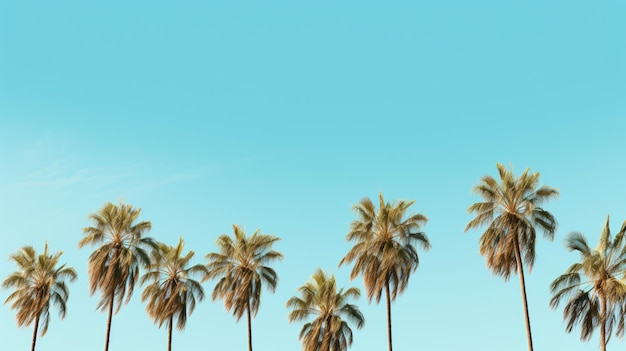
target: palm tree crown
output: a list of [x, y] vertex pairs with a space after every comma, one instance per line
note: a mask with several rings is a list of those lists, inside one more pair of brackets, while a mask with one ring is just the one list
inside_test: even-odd
[[275, 291], [278, 281], [278, 277], [275, 271], [266, 265], [275, 260], [279, 260], [283, 258], [282, 254], [271, 249], [272, 245], [281, 239], [272, 235], [260, 234], [260, 230], [255, 231], [252, 236], [246, 236], [241, 226], [233, 225], [234, 233], [234, 239], [227, 235], [218, 236], [217, 243], [220, 253], [209, 253], [206, 257], [209, 262], [207, 266], [208, 270], [207, 279], [219, 279], [212, 293], [212, 299], [223, 299], [226, 309], [232, 312], [238, 322], [245, 312], [248, 319], [248, 342], [249, 350], [252, 351], [251, 330], [251, 316], [256, 316], [260, 305], [261, 291], [262, 286], [266, 285], [271, 292]]
[[465, 231], [487, 225], [487, 229], [480, 238], [480, 254], [486, 257], [487, 265], [495, 274], [503, 277], [506, 282], [515, 271], [519, 274], [524, 307], [529, 350], [532, 350], [532, 341], [526, 296], [523, 268], [524, 262], [531, 270], [534, 264], [535, 253], [536, 228], [542, 231], [547, 239], [552, 240], [558, 224], [552, 214], [539, 206], [548, 200], [558, 197], [558, 191], [548, 186], [538, 187], [540, 173], [530, 173], [528, 168], [518, 178], [502, 164], [497, 164], [500, 179], [500, 183], [490, 176], [484, 176], [479, 183], [473, 188], [473, 192], [483, 197], [484, 201], [475, 203], [468, 208], [468, 212], [475, 214], [475, 218], [467, 224]]
[[553, 295], [549, 306], [555, 310], [563, 299], [569, 298], [563, 312], [563, 317], [567, 322], [566, 331], [571, 332], [576, 325], [581, 325], [581, 339], [586, 341], [590, 339], [594, 330], [600, 327], [601, 339], [601, 350], [605, 350], [614, 325], [618, 324], [617, 336], [623, 335], [624, 329], [624, 319], [618, 319], [619, 309], [626, 294], [626, 284], [622, 279], [626, 273], [626, 244], [624, 237], [626, 230], [626, 221], [613, 239], [609, 227], [609, 217], [607, 217], [605, 226], [599, 238], [599, 243], [595, 249], [590, 248], [584, 235], [578, 232], [572, 232], [565, 238], [565, 246], [570, 251], [577, 251], [580, 255], [580, 261], [571, 265], [566, 272], [553, 281], [550, 288]]
[[310, 281], [298, 289], [302, 297], [293, 297], [288, 300], [287, 307], [292, 309], [288, 316], [289, 322], [307, 320], [311, 315], [315, 316], [314, 320], [305, 324], [302, 329], [299, 338], [303, 344], [303, 351], [345, 351], [352, 344], [353, 338], [352, 331], [348, 324], [348, 321], [354, 322], [359, 330], [364, 325], [364, 317], [356, 305], [346, 303], [351, 298], [358, 298], [360, 294], [359, 290], [353, 287], [346, 290], [342, 288], [338, 291], [334, 276], [326, 276], [322, 270], [318, 269]]
[[181, 237], [177, 246], [173, 247], [162, 243], [158, 245], [158, 250], [154, 250], [152, 254], [152, 262], [148, 270], [141, 279], [142, 284], [150, 282], [144, 290], [141, 297], [142, 301], [148, 301], [146, 309], [151, 318], [161, 327], [164, 322], [168, 322], [168, 350], [171, 350], [171, 336], [174, 322], [176, 318], [176, 327], [180, 330], [184, 329], [188, 317], [193, 311], [196, 304], [196, 298], [201, 302], [204, 298], [204, 291], [200, 283], [191, 277], [198, 275], [203, 278], [207, 272], [206, 267], [200, 264], [188, 267], [190, 261], [194, 255], [193, 250], [183, 256], [184, 241]]
[[419, 264], [419, 257], [415, 246], [419, 245], [425, 250], [430, 249], [430, 242], [425, 234], [419, 228], [427, 222], [427, 218], [421, 214], [416, 214], [405, 217], [409, 208], [415, 201], [401, 200], [393, 203], [385, 202], [382, 193], [379, 193], [379, 206], [378, 210], [369, 198], [362, 199], [358, 204], [353, 206], [358, 218], [352, 222], [350, 230], [346, 237], [347, 241], [355, 241], [354, 245], [340, 262], [339, 266], [348, 263], [355, 262], [351, 274], [351, 280], [359, 275], [363, 276], [369, 302], [374, 298], [379, 302], [384, 289], [387, 297], [388, 336], [389, 350], [392, 351], [390, 303], [401, 293], [406, 289], [411, 274], [415, 272]]
[[492, 176], [484, 176], [479, 183], [473, 188], [473, 192], [483, 197], [484, 201], [475, 203], [468, 208], [468, 212], [475, 214], [475, 218], [467, 224], [465, 231], [487, 225], [487, 229], [480, 238], [480, 254], [487, 257], [487, 266], [497, 275], [501, 275], [506, 281], [517, 269], [516, 246], [523, 256], [523, 261], [531, 270], [534, 264], [535, 253], [536, 228], [540, 229], [548, 240], [552, 240], [558, 224], [552, 214], [540, 207], [545, 202], [550, 199], [558, 197], [558, 190], [547, 186], [537, 188], [540, 176], [538, 172], [530, 174], [527, 168], [521, 176], [517, 177], [502, 164], [496, 164], [501, 181], [499, 184]]
[[12, 302], [11, 308], [17, 310], [16, 320], [19, 327], [27, 326], [34, 322], [34, 329], [32, 345], [32, 350], [35, 349], [37, 330], [40, 323], [42, 324], [41, 335], [45, 335], [49, 324], [51, 303], [57, 307], [60, 318], [64, 318], [66, 311], [66, 306], [69, 295], [69, 290], [64, 280], [74, 281], [77, 277], [75, 270], [64, 265], [57, 266], [62, 252], [49, 254], [47, 242], [43, 253], [38, 255], [32, 246], [23, 247], [19, 252], [10, 255], [10, 259], [17, 264], [18, 270], [10, 275], [2, 284], [5, 288], [14, 289], [4, 303]]
[[107, 334], [105, 342], [105, 350], [108, 350], [110, 327], [114, 306], [117, 299], [116, 312], [120, 309], [123, 298], [127, 304], [130, 299], [136, 282], [139, 277], [140, 266], [147, 267], [150, 263], [149, 251], [156, 248], [156, 243], [150, 238], [142, 235], [151, 229], [151, 223], [147, 221], [135, 223], [142, 210], [123, 203], [116, 205], [108, 202], [98, 212], [90, 214], [88, 218], [92, 221], [93, 225], [82, 230], [85, 235], [79, 242], [79, 248], [89, 245], [100, 245], [89, 257], [88, 269], [91, 295], [97, 290], [102, 291], [102, 297], [98, 304], [97, 309], [104, 310], [108, 308], [109, 318], [107, 325]]

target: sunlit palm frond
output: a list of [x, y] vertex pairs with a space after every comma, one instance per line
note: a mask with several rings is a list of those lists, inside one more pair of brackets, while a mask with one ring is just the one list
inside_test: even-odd
[[147, 302], [146, 309], [149, 315], [159, 327], [168, 322], [176, 320], [176, 326], [178, 330], [183, 330], [186, 324], [187, 317], [193, 313], [197, 301], [204, 300], [204, 291], [198, 280], [193, 278], [203, 279], [208, 272], [204, 265], [188, 265], [194, 254], [193, 250], [183, 255], [184, 242], [181, 236], [176, 246], [171, 246], [161, 243], [152, 254], [151, 263], [147, 271], [141, 278], [141, 284], [146, 286], [141, 296], [141, 300]]
[[11, 308], [17, 311], [16, 320], [19, 327], [28, 326], [34, 323], [36, 328], [41, 326], [40, 335], [45, 335], [49, 325], [49, 313], [51, 305], [57, 308], [59, 317], [63, 319], [66, 314], [69, 291], [65, 281], [71, 282], [77, 280], [77, 274], [74, 269], [65, 265], [59, 265], [61, 252], [50, 254], [46, 243], [43, 253], [37, 254], [32, 246], [23, 247], [17, 252], [10, 255], [10, 260], [16, 263], [18, 270], [10, 275], [3, 281], [2, 287], [13, 290], [4, 303], [11, 303]]
[[566, 238], [564, 244], [569, 251], [578, 252], [580, 256], [580, 260], [569, 267], [566, 272], [553, 281], [550, 288], [553, 295], [549, 306], [555, 310], [563, 299], [567, 301], [563, 311], [563, 317], [566, 322], [566, 331], [571, 332], [575, 326], [579, 326], [581, 340], [585, 341], [590, 339], [594, 330], [600, 329], [601, 337], [601, 348], [605, 349], [615, 326], [617, 335], [622, 335], [624, 328], [624, 308], [626, 301], [626, 285], [622, 279], [626, 273], [626, 254], [623, 240], [613, 240], [610, 233], [608, 217], [595, 249], [590, 248], [584, 235], [578, 232], [572, 232]]
[[360, 295], [359, 289], [353, 287], [346, 290], [337, 288], [334, 276], [327, 276], [322, 270], [318, 269], [307, 283], [299, 288], [300, 297], [291, 297], [285, 305], [291, 310], [288, 316], [289, 322], [300, 321], [313, 317], [313, 321], [304, 324], [299, 336], [303, 351], [345, 351], [353, 343], [353, 333], [347, 322], [353, 322], [359, 330], [364, 324], [364, 318], [357, 306], [348, 303], [348, 299], [357, 299]]

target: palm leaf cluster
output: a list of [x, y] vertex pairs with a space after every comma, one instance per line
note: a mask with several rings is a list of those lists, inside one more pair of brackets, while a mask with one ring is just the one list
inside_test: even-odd
[[302, 321], [314, 316], [313, 321], [304, 324], [299, 337], [303, 345], [303, 351], [344, 351], [352, 344], [353, 340], [352, 330], [349, 326], [348, 321], [355, 323], [357, 328], [361, 328], [364, 323], [364, 317], [356, 305], [347, 303], [348, 299], [360, 297], [360, 292], [357, 288], [339, 289], [338, 291], [334, 276], [326, 276], [322, 270], [318, 269], [307, 283], [298, 289], [302, 297], [292, 297], [286, 304], [288, 308], [292, 309], [288, 316], [289, 322]]
[[103, 294], [97, 308], [102, 309], [113, 306], [117, 297], [117, 309], [118, 311], [124, 299], [128, 302], [132, 295], [135, 284], [139, 277], [139, 268], [150, 266], [150, 250], [156, 248], [156, 242], [151, 238], [142, 236], [152, 228], [149, 220], [134, 224], [135, 220], [139, 217], [141, 210], [124, 203], [117, 205], [108, 203], [99, 211], [88, 216], [94, 225], [83, 229], [85, 237], [79, 241], [79, 248], [89, 245], [100, 245], [89, 257], [88, 269], [91, 295], [100, 290]]
[[626, 283], [623, 279], [626, 272], [626, 241], [624, 237], [626, 230], [626, 221], [614, 238], [610, 231], [608, 216], [596, 248], [592, 249], [583, 234], [578, 232], [571, 233], [566, 237], [565, 246], [569, 251], [579, 253], [580, 261], [573, 264], [551, 284], [550, 289], [553, 295], [549, 306], [554, 309], [563, 301], [567, 301], [562, 315], [566, 321], [566, 331], [570, 333], [577, 324], [581, 326], [581, 340], [589, 340], [594, 330], [600, 328], [600, 342], [601, 350], [605, 350], [614, 327], [617, 327], [616, 334], [621, 337], [624, 332], [624, 300], [626, 296]]
[[45, 335], [48, 329], [50, 317], [50, 306], [55, 306], [61, 319], [65, 317], [69, 291], [65, 280], [74, 281], [78, 276], [73, 268], [67, 267], [63, 264], [59, 266], [59, 260], [62, 252], [50, 254], [46, 243], [43, 253], [38, 255], [32, 246], [23, 247], [20, 251], [11, 255], [10, 259], [15, 262], [18, 268], [16, 272], [10, 274], [2, 284], [3, 287], [14, 289], [4, 303], [11, 302], [11, 308], [17, 310], [16, 318], [18, 326], [27, 326], [34, 323], [34, 330], [31, 350], [35, 350], [37, 334], [38, 329], [41, 323], [41, 336]]
[[468, 211], [476, 216], [467, 224], [465, 231], [486, 225], [487, 228], [480, 239], [480, 254], [486, 257], [488, 267], [497, 275], [502, 276], [506, 281], [518, 268], [518, 260], [532, 270], [536, 254], [535, 250], [536, 232], [538, 228], [548, 240], [553, 240], [557, 225], [554, 216], [540, 206], [549, 200], [558, 197], [558, 190], [545, 185], [538, 188], [540, 173], [531, 173], [528, 168], [517, 178], [512, 171], [501, 164], [497, 164], [500, 182], [490, 176], [484, 176], [479, 183], [473, 188], [474, 193], [482, 197], [484, 201], [475, 203], [469, 207]]

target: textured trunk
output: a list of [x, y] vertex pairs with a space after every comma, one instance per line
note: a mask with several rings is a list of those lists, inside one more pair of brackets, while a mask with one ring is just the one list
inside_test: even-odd
[[248, 347], [249, 351], [252, 351], [252, 339], [251, 320], [251, 313], [250, 302], [248, 299], [247, 306], [247, 312], [248, 332]]
[[113, 312], [114, 300], [115, 297], [114, 292], [110, 294], [112, 295], [111, 296], [109, 308], [109, 312], [107, 325], [107, 329], [105, 343], [105, 351], [108, 351], [109, 347], [110, 334], [112, 319]]
[[606, 302], [603, 296], [603, 294], [599, 294], [600, 306], [601, 307], [600, 316], [601, 327], [600, 334], [600, 350], [602, 351], [606, 351], [606, 339], [607, 341], [606, 334]]
[[325, 321], [324, 332], [322, 339], [322, 344], [320, 348], [319, 349], [323, 351], [331, 351], [331, 316], [328, 316]]
[[31, 351], [35, 351], [36, 341], [37, 337], [38, 327], [40, 318], [39, 314], [36, 318], [35, 323], [33, 335]]
[[386, 301], [387, 311], [388, 331], [387, 329], [388, 335], [388, 347], [389, 351], [392, 351], [392, 332], [391, 311], [391, 301], [389, 284], [386, 284], [385, 288], [386, 292]]
[[172, 338], [173, 320], [173, 315], [171, 315], [169, 319], [168, 328], [168, 351], [171, 351], [172, 347]]
[[527, 333], [527, 337], [528, 347], [529, 351], [533, 351], [533, 347], [531, 330], [527, 299], [526, 294], [524, 274], [520, 248], [519, 241], [516, 237], [515, 242], [515, 249], [516, 263], [520, 281], [522, 300], [524, 309], [526, 329]]

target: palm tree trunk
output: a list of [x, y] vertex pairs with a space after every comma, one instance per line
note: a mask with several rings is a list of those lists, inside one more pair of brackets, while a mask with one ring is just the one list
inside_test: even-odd
[[389, 284], [387, 283], [385, 287], [386, 293], [387, 316], [388, 324], [388, 343], [389, 351], [392, 351], [392, 333], [391, 312], [391, 301]]
[[604, 298], [603, 299], [603, 294], [599, 293], [598, 295], [600, 302], [600, 309], [601, 307], [600, 315], [601, 327], [600, 334], [601, 332], [600, 339], [601, 339], [600, 350], [602, 351], [606, 351], [606, 302]]
[[521, 292], [525, 316], [525, 320], [527, 335], [527, 339], [529, 351], [533, 351], [532, 335], [531, 331], [530, 322], [527, 299], [526, 294], [524, 274], [522, 261], [519, 243], [519, 239], [515, 238], [515, 252], [517, 268], [520, 279]]
[[172, 314], [169, 319], [168, 328], [168, 351], [171, 351], [172, 347], [172, 338], [173, 320], [173, 314]]
[[109, 347], [110, 334], [112, 319], [114, 302], [114, 298], [115, 296], [114, 292], [112, 292], [109, 307], [109, 312], [107, 325], [107, 329], [105, 343], [105, 351], [108, 351]]
[[252, 338], [251, 319], [251, 313], [250, 302], [248, 299], [247, 306], [247, 312], [248, 332], [248, 345], [249, 351], [252, 351]]
[[40, 318], [39, 314], [36, 318], [35, 323], [33, 337], [32, 342], [32, 346], [31, 351], [35, 351], [36, 341], [37, 337], [38, 327]]

